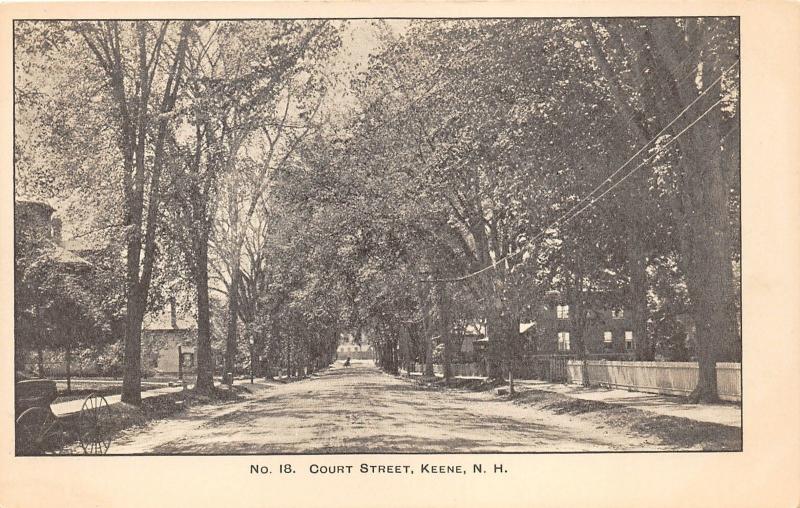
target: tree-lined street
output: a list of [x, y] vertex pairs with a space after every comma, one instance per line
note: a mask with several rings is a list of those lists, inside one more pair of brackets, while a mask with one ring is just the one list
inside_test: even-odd
[[[734, 17], [638, 18], [138, 20], [19, 21], [15, 23], [15, 161], [16, 165], [15, 360], [21, 386], [50, 386], [29, 378], [70, 377], [77, 361], [81, 376], [121, 380], [105, 392], [134, 407], [142, 406], [142, 383], [149, 379], [190, 387], [207, 404], [177, 419], [188, 433], [174, 442], [154, 427], [150, 451], [359, 450], [358, 438], [391, 451], [644, 449], [673, 442], [652, 442], [630, 431], [638, 416], [631, 412], [625, 430], [519, 401], [501, 405], [478, 393], [420, 389], [394, 377], [409, 370], [458, 388], [457, 371], [477, 373], [515, 395], [518, 379], [620, 387], [684, 396], [694, 404], [741, 400], [741, 300], [738, 19]], [[243, 401], [221, 405], [218, 379], [229, 388], [242, 376], [263, 379]], [[347, 355], [345, 343], [378, 367], [324, 370]], [[625, 361], [624, 368], [608, 368], [607, 361]], [[133, 430], [125, 449], [138, 446]], [[677, 440], [689, 448], [704, 440]]]
[[[243, 400], [222, 405], [190, 408], [179, 416], [126, 431], [116, 438], [109, 453], [199, 454], [344, 453], [448, 453], [660, 450], [676, 449], [687, 444], [661, 439], [654, 433], [636, 433], [609, 420], [602, 414], [570, 411], [567, 405], [554, 405], [552, 409], [513, 403], [495, 396], [493, 392], [445, 391], [422, 387], [413, 381], [386, 375], [367, 362], [357, 362], [349, 369], [339, 364], [311, 379], [287, 384], [270, 383], [241, 384], [252, 391]], [[700, 449], [719, 438], [709, 434], [704, 443], [700, 438], [690, 447]], [[735, 428], [727, 432], [735, 436]]]

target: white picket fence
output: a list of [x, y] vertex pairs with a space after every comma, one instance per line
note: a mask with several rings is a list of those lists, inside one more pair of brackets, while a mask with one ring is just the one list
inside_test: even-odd
[[[635, 391], [676, 395], [687, 395], [693, 391], [696, 386], [698, 378], [698, 364], [694, 362], [654, 362], [589, 360], [586, 366], [590, 385], [627, 389]], [[719, 398], [729, 401], [741, 401], [741, 363], [718, 363], [716, 367]], [[583, 384], [581, 365], [580, 360], [570, 360], [567, 366], [569, 383]]]
[[[476, 363], [463, 363], [457, 364], [451, 364], [452, 374], [455, 376], [461, 376], [470, 377], [481, 376], [485, 374], [480, 372], [479, 365]], [[414, 372], [424, 372], [425, 364], [415, 363], [413, 367]], [[439, 364], [433, 364], [435, 374], [443, 374], [443, 365]]]

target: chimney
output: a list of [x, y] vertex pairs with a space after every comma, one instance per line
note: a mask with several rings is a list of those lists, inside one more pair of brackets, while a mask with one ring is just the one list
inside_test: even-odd
[[51, 236], [55, 243], [61, 245], [62, 241], [62, 223], [61, 219], [57, 218], [51, 218]]
[[171, 325], [174, 330], [178, 328], [177, 322], [176, 305], [176, 301], [174, 296], [169, 298], [170, 307], [170, 311]]

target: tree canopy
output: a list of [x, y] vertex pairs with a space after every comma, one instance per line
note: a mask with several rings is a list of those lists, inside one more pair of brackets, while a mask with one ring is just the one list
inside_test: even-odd
[[[696, 398], [716, 399], [715, 362], [740, 358], [739, 313], [738, 29], [735, 18], [385, 20], [381, 21], [185, 21], [16, 24], [18, 136], [15, 141], [20, 188], [51, 198], [72, 199], [90, 212], [92, 226], [120, 249], [126, 269], [126, 356], [136, 356], [142, 316], [169, 273], [183, 278], [195, 296], [204, 384], [210, 386], [212, 335], [224, 318], [226, 374], [236, 371], [244, 344], [265, 369], [316, 369], [327, 363], [344, 331], [371, 337], [383, 368], [395, 372], [405, 360], [432, 360], [431, 336], [439, 335], [446, 364], [454, 352], [450, 335], [466, 322], [485, 323], [491, 377], [511, 375], [523, 344], [518, 328], [554, 290], [574, 307], [573, 352], [585, 359], [584, 333], [592, 313], [602, 307], [625, 307], [632, 312], [639, 359], [686, 354], [678, 329], [686, 314], [696, 324], [695, 351], [702, 372]], [[356, 55], [355, 34], [370, 34], [370, 51]], [[135, 400], [135, 383], [130, 376], [128, 396]]]

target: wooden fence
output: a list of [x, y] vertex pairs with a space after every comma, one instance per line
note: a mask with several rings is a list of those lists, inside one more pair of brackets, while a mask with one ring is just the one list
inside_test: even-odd
[[[102, 374], [95, 363], [87, 361], [83, 362], [78, 359], [73, 359], [70, 365], [70, 372], [72, 377], [83, 377], [98, 376]], [[56, 362], [43, 362], [42, 366], [44, 370], [44, 377], [53, 379], [58, 378], [62, 378], [66, 376], [66, 364], [63, 360]], [[39, 364], [34, 361], [25, 363], [25, 370], [32, 373], [39, 374]]]
[[[486, 376], [482, 371], [481, 366], [477, 363], [451, 363], [452, 376], [462, 376], [469, 377]], [[413, 372], [424, 372], [425, 364], [413, 363]], [[439, 364], [434, 364], [434, 373], [441, 375], [443, 374], [443, 365]]]
[[[628, 361], [604, 361], [588, 360], [586, 367], [590, 385], [625, 389], [644, 392], [677, 395], [688, 395], [695, 389], [698, 378], [698, 364], [694, 362], [650, 362]], [[729, 401], [741, 401], [741, 363], [717, 363], [718, 392], [721, 399]], [[568, 382], [578, 384], [583, 384], [581, 360], [570, 360], [567, 365]]]
[[[549, 354], [532, 356], [523, 364], [515, 364], [515, 379], [540, 379], [555, 382], [568, 382], [567, 363], [571, 357], [567, 355], [559, 355]], [[450, 365], [454, 376], [483, 377], [487, 376], [485, 362], [473, 362], [471, 363], [454, 363]], [[412, 372], [424, 372], [424, 364], [414, 363], [412, 367]], [[443, 375], [443, 365], [434, 363], [434, 374]]]

